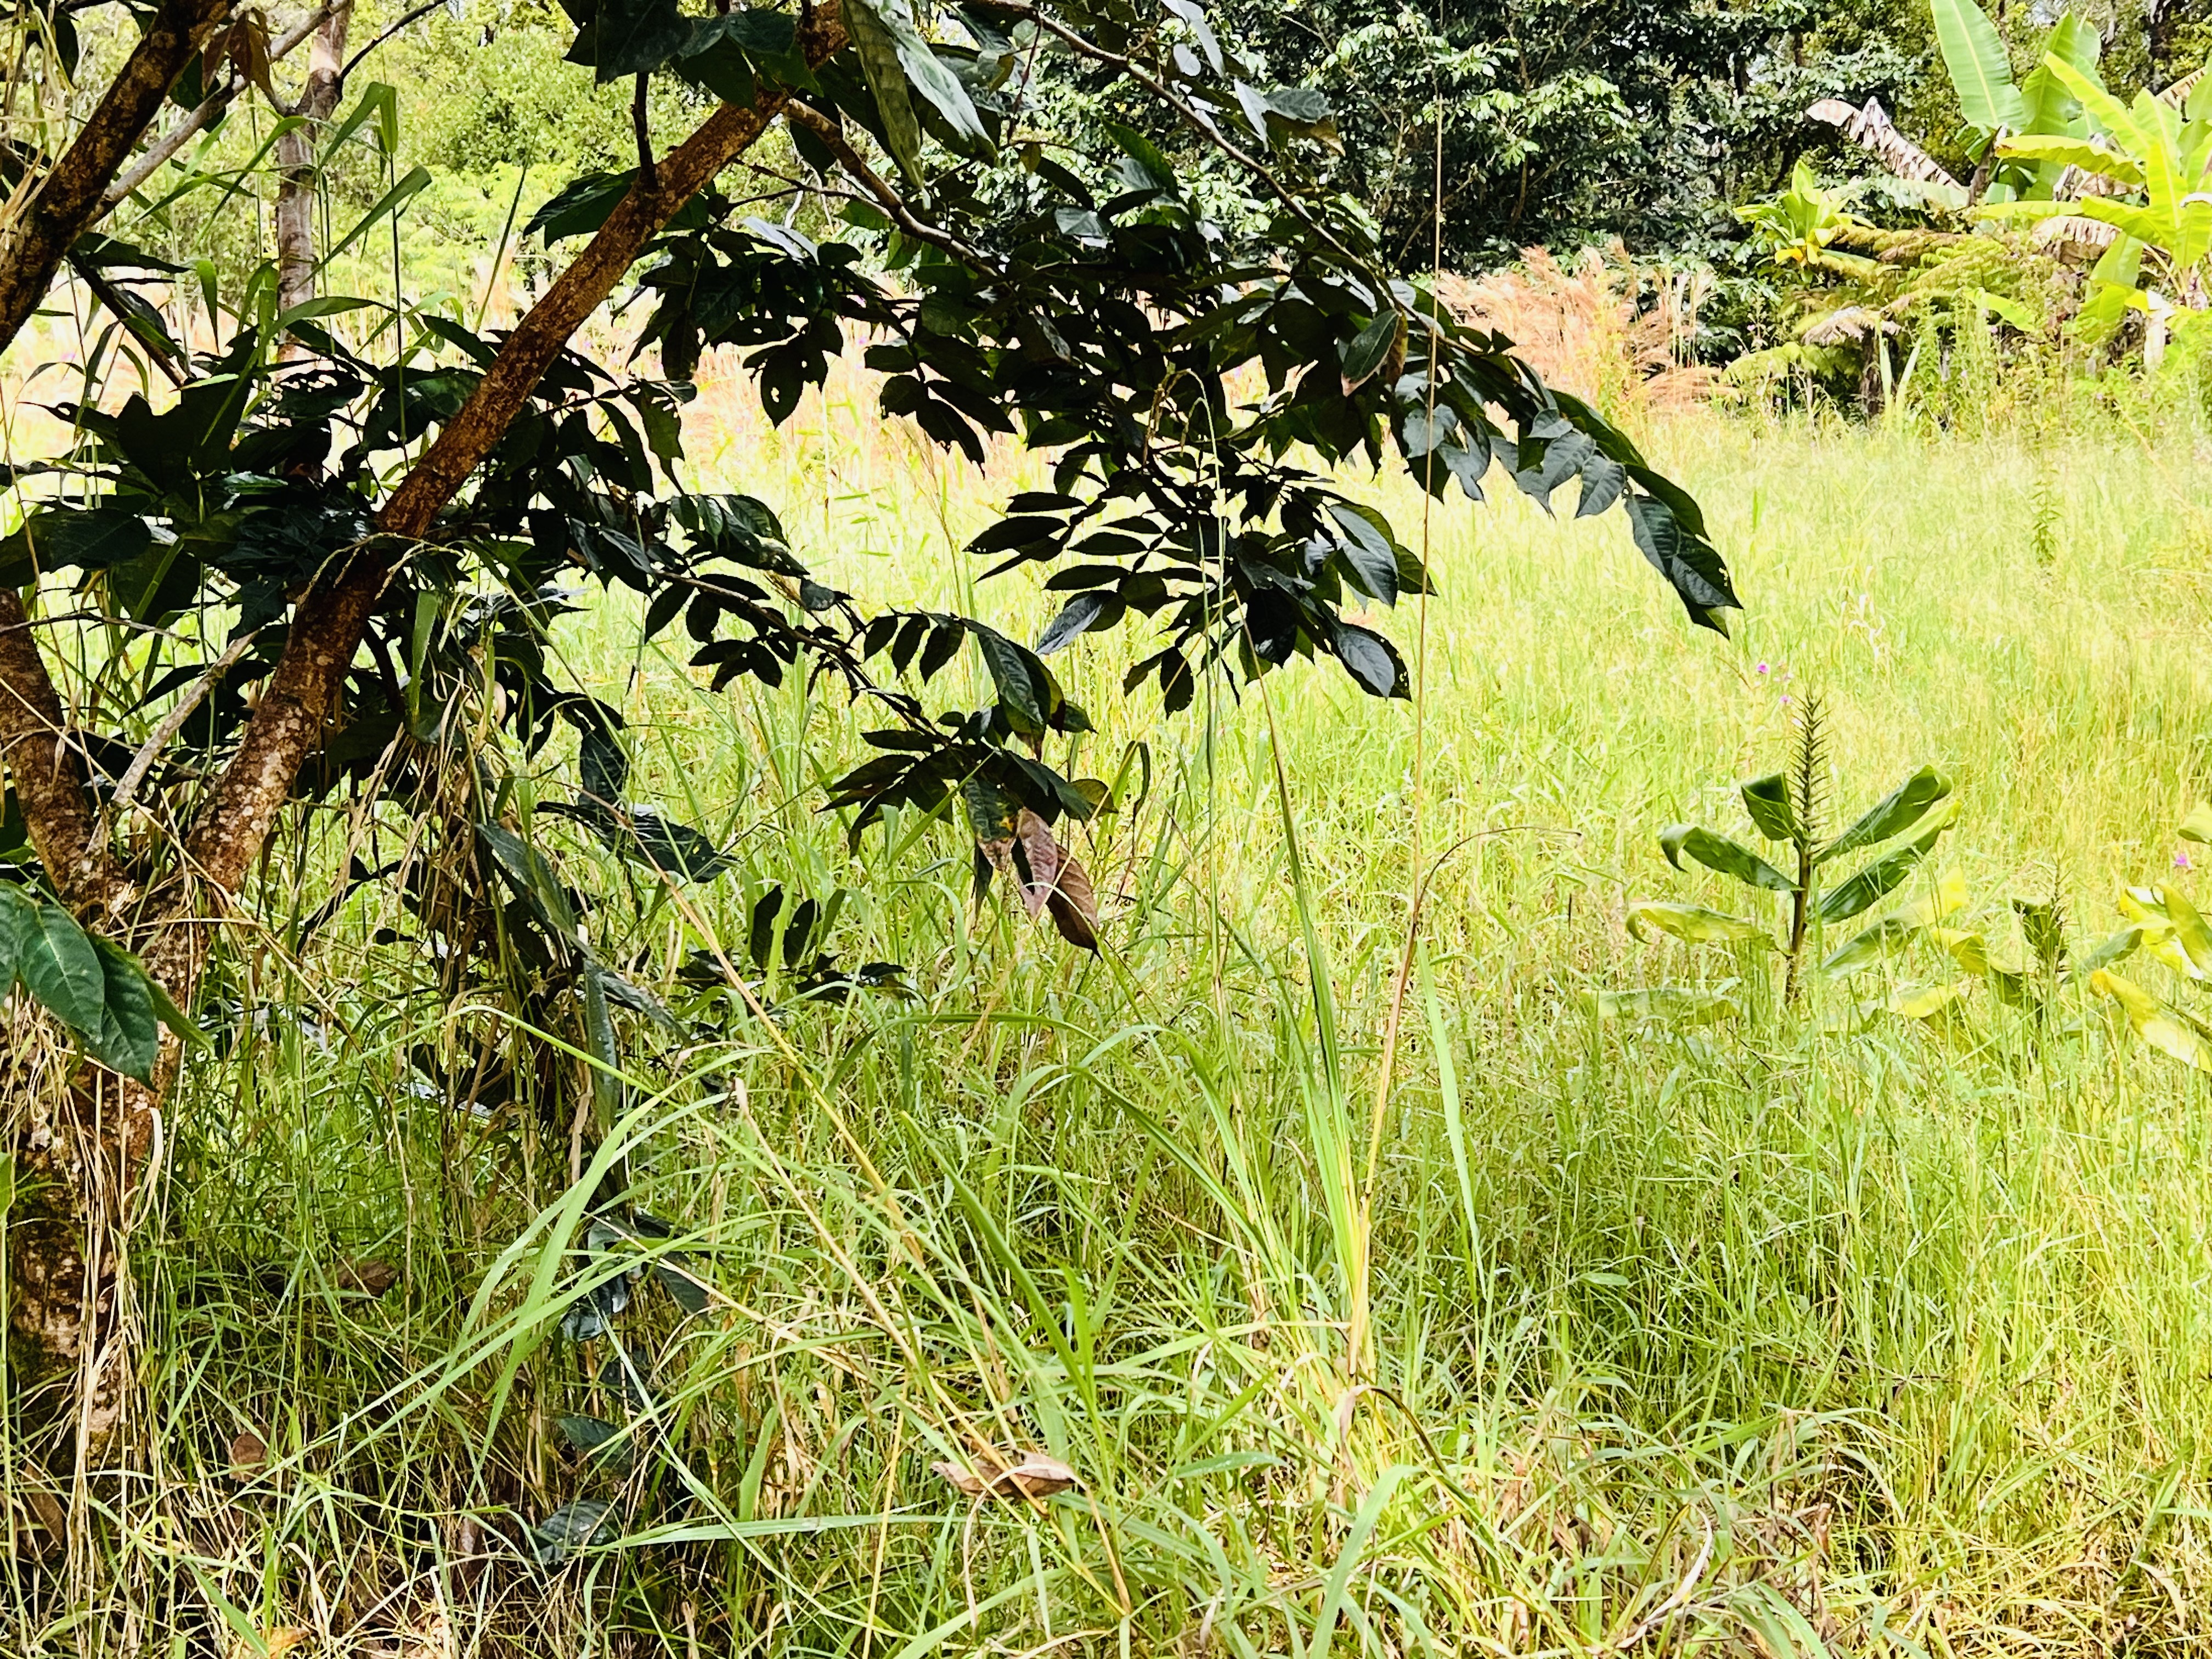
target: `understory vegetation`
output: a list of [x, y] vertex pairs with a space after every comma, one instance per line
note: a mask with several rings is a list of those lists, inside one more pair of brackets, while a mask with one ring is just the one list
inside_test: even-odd
[[[1095, 960], [1006, 903], [972, 904], [966, 838], [926, 824], [854, 852], [812, 796], [855, 750], [855, 715], [800, 686], [714, 698], [616, 615], [564, 625], [556, 648], [627, 716], [637, 794], [709, 827], [737, 861], [676, 903], [587, 836], [543, 818], [542, 846], [595, 904], [594, 927], [678, 1022], [640, 1050], [617, 1127], [591, 1162], [522, 1095], [470, 1108], [430, 1084], [457, 1054], [527, 1051], [494, 1005], [441, 995], [405, 907], [379, 889], [339, 901], [338, 871], [404, 857], [417, 827], [394, 808], [331, 805], [270, 856], [223, 1055], [190, 1067], [159, 1218], [135, 1248], [152, 1370], [145, 1473], [94, 1485], [65, 1565], [15, 1561], [9, 1646], [40, 1652], [89, 1618], [125, 1650], [240, 1650], [301, 1631], [334, 1651], [1107, 1650], [1215, 1643], [1230, 1651], [1625, 1651], [2189, 1653], [2212, 1632], [2201, 1416], [2211, 1356], [2203, 1081], [2130, 1038], [2087, 997], [2045, 1022], [1991, 1000], [1940, 1021], [1786, 1018], [1767, 1000], [1715, 1024], [1597, 1018], [1596, 996], [1715, 970], [1695, 946], [1657, 963], [1622, 925], [1630, 901], [1684, 888], [1654, 840], [1674, 819], [1733, 820], [1735, 784], [1788, 744], [1802, 699], [1825, 696], [1838, 776], [1883, 779], [1936, 759], [1964, 805], [1942, 852], [1897, 899], [1962, 881], [1961, 924], [2006, 930], [2015, 897], [2055, 903], [2082, 935], [2119, 925], [2118, 883], [2165, 880], [2203, 897], [2173, 831], [2202, 790], [2205, 520], [2172, 461], [2107, 433], [2022, 444], [1689, 418], [1668, 424], [1667, 460], [1707, 495], [1753, 609], [1731, 646], [1687, 638], [1620, 537], [1518, 510], [1436, 515], [1416, 700], [1377, 707], [1316, 672], [1202, 697], [1172, 735], [1105, 714], [1079, 757], [1118, 798], [1081, 844], [1106, 917]], [[1025, 463], [977, 487], [834, 394], [778, 432], [728, 433], [810, 557], [921, 605], [959, 599], [964, 537]], [[769, 1019], [689, 981], [690, 939], [743, 958], [769, 883], [837, 909], [824, 938], [843, 958], [899, 963], [907, 994], [801, 1000], [773, 972]], [[1077, 1484], [1036, 1502], [969, 1498], [932, 1468], [1033, 1447], [1066, 1464]], [[1109, 644], [1068, 660], [1069, 693], [1109, 712], [1123, 658]], [[1349, 1397], [1330, 1386], [1360, 1304], [1373, 1368]], [[610, 1168], [647, 1224], [590, 1236]], [[1927, 944], [1877, 969], [1886, 989], [1943, 975]], [[1010, 633], [1035, 627], [1045, 597], [1000, 591]], [[1415, 890], [1422, 914], [1409, 991], [1393, 996]], [[551, 753], [517, 788], [562, 792], [571, 760]], [[1813, 981], [1824, 1015], [1864, 997]]]
[[229, 0], [71, 1], [9, 11], [0, 178], [0, 1659], [1188, 1656], [1188, 1659], [2181, 1659], [2212, 1646], [2212, 16], [2200, 0], [1982, 9], [1972, 0], [1496, 1], [1255, 7], [1238, 0], [579, 0], [244, 8]]

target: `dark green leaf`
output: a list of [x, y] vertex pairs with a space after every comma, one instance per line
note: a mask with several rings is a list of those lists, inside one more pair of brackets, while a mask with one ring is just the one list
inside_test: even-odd
[[1678, 869], [1685, 868], [1681, 859], [1686, 854], [1707, 867], [1757, 888], [1783, 893], [1793, 891], [1796, 884], [1790, 878], [1755, 854], [1735, 842], [1697, 826], [1679, 823], [1664, 830], [1660, 835], [1660, 843], [1669, 862]]
[[1923, 767], [1816, 854], [1818, 860], [1823, 863], [1856, 850], [1887, 841], [1911, 828], [1951, 792], [1951, 782], [1931, 767]]
[[1818, 918], [1825, 925], [1859, 915], [1899, 886], [1936, 841], [1943, 826], [1939, 825], [1917, 840], [1880, 858], [1845, 882], [1822, 893], [1814, 911]]
[[1768, 839], [1784, 842], [1795, 841], [1798, 830], [1785, 779], [1778, 773], [1742, 783], [1739, 788], [1747, 812], [1758, 831]]
[[605, 728], [593, 724], [584, 731], [580, 747], [580, 775], [581, 792], [586, 797], [612, 805], [622, 802], [629, 773], [629, 760], [619, 740]]
[[1403, 318], [1395, 311], [1387, 311], [1378, 315], [1341, 350], [1341, 384], [1347, 393], [1365, 383], [1383, 365], [1403, 326]]
[[103, 569], [136, 559], [153, 544], [153, 532], [141, 516], [120, 507], [104, 507], [82, 510], [51, 508], [34, 512], [22, 529], [9, 538], [0, 563], [9, 562], [9, 556], [21, 550], [34, 558], [40, 571], [58, 571], [68, 568]]
[[1406, 673], [1394, 647], [1382, 635], [1352, 623], [1340, 623], [1335, 630], [1334, 648], [1340, 659], [1362, 689], [1378, 697], [1405, 697], [1411, 695]]
[[703, 1312], [710, 1304], [711, 1294], [708, 1285], [691, 1271], [690, 1256], [671, 1251], [654, 1260], [653, 1274], [688, 1315]]
[[98, 1032], [106, 1000], [106, 975], [100, 955], [89, 938], [68, 913], [50, 903], [0, 909], [0, 926], [8, 926], [15, 934], [15, 975], [33, 998], [65, 1024], [85, 1034]]
[[611, 1504], [598, 1499], [578, 1498], [554, 1511], [531, 1531], [532, 1552], [540, 1567], [556, 1567], [606, 1528], [612, 1512]]
[[921, 183], [921, 128], [912, 104], [898, 34], [890, 17], [872, 0], [845, 0], [843, 15], [883, 122], [883, 137], [894, 161], [910, 183]]
[[85, 1028], [85, 1051], [100, 1065], [149, 1085], [159, 1056], [160, 1024], [145, 970], [129, 953], [104, 939], [92, 935], [91, 942], [98, 957], [103, 977], [103, 1001], [96, 1025]]
[[1723, 609], [1741, 608], [1729, 581], [1726, 568], [1717, 550], [1682, 520], [1671, 506], [1652, 495], [1631, 493], [1626, 500], [1635, 539], [1649, 562], [1670, 582], [1693, 622], [1726, 635], [1727, 629], [1718, 612]]
[[1362, 510], [1349, 503], [1331, 500], [1327, 511], [1344, 535], [1339, 545], [1359, 588], [1385, 605], [1395, 605], [1398, 593], [1398, 561], [1390, 540]]
[[1047, 656], [1059, 651], [1087, 629], [1105, 609], [1109, 596], [1099, 592], [1079, 593], [1047, 627], [1037, 641], [1036, 651], [1040, 656]]
[[976, 626], [971, 629], [998, 691], [1000, 702], [1015, 732], [1025, 736], [1038, 736], [1047, 730], [1049, 716], [1057, 701], [1047, 672], [1030, 653], [989, 628]]
[[601, 84], [658, 68], [690, 44], [691, 30], [675, 0], [599, 0], [592, 38], [596, 79]]

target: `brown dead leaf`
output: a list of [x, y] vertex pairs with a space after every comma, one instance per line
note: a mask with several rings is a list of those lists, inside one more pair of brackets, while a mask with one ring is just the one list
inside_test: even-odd
[[453, 1530], [453, 1576], [457, 1585], [464, 1594], [471, 1590], [488, 1564], [483, 1528], [474, 1515], [463, 1515]]
[[234, 1437], [229, 1448], [232, 1478], [242, 1482], [253, 1480], [267, 1462], [268, 1452], [264, 1440], [252, 1430], [245, 1430]]
[[342, 1291], [362, 1292], [374, 1298], [380, 1298], [397, 1285], [401, 1275], [395, 1264], [379, 1259], [362, 1260], [347, 1259], [338, 1265], [333, 1274], [333, 1282]]
[[1038, 814], [1024, 807], [1018, 814], [1013, 838], [978, 842], [979, 878], [985, 864], [1004, 874], [1019, 894], [1028, 915], [1034, 921], [1048, 911], [1058, 931], [1070, 944], [1095, 951], [1097, 948], [1097, 909], [1095, 889], [1087, 872]]
[[312, 1639], [312, 1632], [301, 1627], [282, 1626], [255, 1636], [239, 1635], [233, 1639], [228, 1649], [229, 1659], [285, 1659]]
[[1098, 911], [1093, 883], [1079, 860], [1064, 850], [1056, 883], [1048, 902], [1051, 915], [1062, 937], [1072, 945], [1095, 952], [1098, 950], [1097, 933]]
[[67, 1521], [64, 1509], [46, 1486], [36, 1465], [25, 1462], [20, 1474], [21, 1493], [37, 1523], [46, 1536], [37, 1553], [42, 1555], [61, 1547], [66, 1541]]
[[1011, 1461], [1003, 1454], [979, 1450], [972, 1469], [946, 1461], [932, 1464], [933, 1470], [971, 1500], [992, 1497], [1006, 1499], [1046, 1497], [1079, 1485], [1079, 1478], [1070, 1467], [1042, 1453], [1029, 1451]]

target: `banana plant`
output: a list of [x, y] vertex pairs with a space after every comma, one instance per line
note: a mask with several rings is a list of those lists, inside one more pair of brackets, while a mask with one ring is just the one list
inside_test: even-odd
[[[1856, 919], [1894, 892], [1926, 856], [1956, 815], [1950, 781], [1931, 766], [1919, 769], [1838, 835], [1826, 836], [1823, 823], [1827, 792], [1825, 721], [1816, 699], [1806, 705], [1790, 768], [1739, 786], [1745, 811], [1758, 835], [1783, 848], [1781, 866], [1742, 844], [1697, 824], [1680, 823], [1662, 830], [1659, 844], [1672, 866], [1686, 870], [1685, 857], [1783, 902], [1779, 939], [1765, 922], [1692, 904], [1645, 900], [1628, 907], [1627, 925], [1640, 939], [1646, 927], [1691, 943], [1744, 943], [1773, 947], [1786, 957], [1784, 1002], [1797, 1000], [1812, 931]], [[1892, 917], [1845, 947], [1879, 952], [1896, 932]], [[1887, 848], [1845, 877], [1835, 872], [1838, 860]]]
[[2200, 73], [2157, 94], [2139, 91], [2132, 105], [2124, 105], [2104, 88], [2094, 70], [2053, 56], [2045, 61], [2044, 71], [2081, 106], [2088, 130], [2081, 135], [2023, 135], [2000, 139], [1999, 153], [2056, 169], [2068, 183], [2051, 200], [1996, 203], [1979, 210], [1984, 218], [2038, 221], [2045, 228], [2081, 225], [2108, 244], [2091, 272], [2090, 294], [2080, 313], [2085, 325], [2109, 328], [2134, 308], [2149, 315], [2153, 339], [2162, 337], [2166, 319], [2194, 295], [2201, 300], [2212, 242], [2212, 78]]
[[1836, 99], [1823, 99], [1806, 110], [1808, 118], [1837, 126], [1850, 139], [1875, 155], [1897, 179], [1936, 206], [1956, 210], [1969, 205], [1969, 198], [2000, 203], [2021, 198], [2049, 199], [2056, 193], [2063, 168], [2007, 149], [2002, 140], [2022, 135], [2083, 136], [2080, 103], [2049, 70], [2049, 60], [2057, 58], [2094, 74], [2101, 51], [2102, 37], [2094, 22], [2069, 10], [2057, 20], [2043, 40], [2035, 68], [2024, 81], [2016, 81], [2002, 34], [1975, 0], [1929, 0], [1938, 50], [1966, 123], [1964, 149], [1980, 167], [1974, 187], [1961, 182], [1893, 125], [1877, 101], [1859, 108]]

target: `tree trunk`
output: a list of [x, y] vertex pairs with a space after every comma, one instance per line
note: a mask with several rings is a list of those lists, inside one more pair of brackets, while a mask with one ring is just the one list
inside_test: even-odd
[[[314, 33], [305, 86], [293, 112], [304, 124], [280, 137], [276, 149], [279, 179], [274, 214], [277, 258], [277, 310], [283, 313], [314, 297], [316, 259], [315, 209], [317, 201], [315, 155], [323, 130], [336, 110], [351, 12], [351, 0], [341, 0]], [[304, 355], [305, 348], [289, 337], [279, 343], [280, 360], [289, 361]]]
[[152, 14], [146, 30], [83, 128], [51, 170], [20, 186], [0, 215], [0, 349], [9, 344], [45, 295], [71, 244], [106, 210], [106, 191], [132, 151], [179, 75], [229, 11], [231, 0], [164, 0]]
[[[145, 965], [179, 1005], [188, 1007], [210, 948], [213, 922], [267, 844], [304, 761], [317, 748], [396, 559], [431, 532], [437, 515], [503, 436], [560, 352], [676, 211], [748, 147], [782, 111], [789, 93], [764, 86], [751, 107], [723, 105], [630, 191], [590, 244], [509, 334], [483, 379], [379, 514], [380, 538], [319, 579], [298, 602], [284, 648], [232, 760], [203, 803], [185, 843], [190, 889], [140, 906]], [[19, 1209], [10, 1261], [17, 1280], [16, 1333], [52, 1385], [73, 1364], [80, 1455], [98, 1458], [112, 1444], [127, 1407], [130, 1328], [120, 1266], [131, 1194], [143, 1183], [161, 1137], [161, 1107], [179, 1058], [173, 1037], [167, 1036], [151, 1091], [103, 1074], [74, 1086], [46, 1128], [21, 1135], [47, 1210]], [[0, 738], [42, 856], [50, 842], [64, 860], [47, 868], [86, 868], [88, 887], [64, 889], [71, 905], [116, 915], [136, 896], [107, 864], [72, 752], [46, 735], [62, 724], [59, 705], [26, 627], [7, 631], [14, 594], [0, 593]], [[836, 0], [816, 4], [799, 38], [809, 66], [818, 66], [847, 43]], [[38, 778], [49, 757], [61, 787]]]

